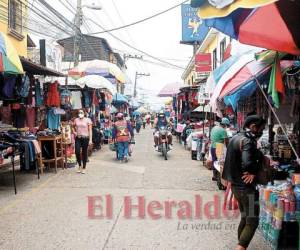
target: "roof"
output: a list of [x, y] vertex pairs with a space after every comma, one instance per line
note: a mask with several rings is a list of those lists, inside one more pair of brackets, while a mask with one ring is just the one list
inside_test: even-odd
[[27, 36], [27, 47], [30, 48], [35, 48], [36, 46], [36, 45], [32, 39], [28, 34]]
[[28, 59], [24, 58], [25, 57], [20, 57], [20, 58], [24, 71], [32, 74], [35, 75], [53, 76], [60, 77], [65, 77], [66, 75], [62, 73], [56, 71], [41, 65], [33, 62]]
[[[118, 66], [122, 67], [124, 64], [122, 57], [118, 54], [113, 52], [113, 50], [106, 39], [104, 38], [82, 34], [80, 41], [80, 46], [79, 48], [81, 56], [81, 61], [87, 61], [96, 59], [101, 60], [111, 61], [111, 55], [113, 55], [117, 61]], [[64, 56], [63, 61], [74, 61], [74, 36], [73, 36], [58, 40], [57, 43], [64, 47]]]

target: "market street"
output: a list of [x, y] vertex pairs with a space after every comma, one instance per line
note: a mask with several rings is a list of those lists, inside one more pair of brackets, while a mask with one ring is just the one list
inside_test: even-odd
[[[137, 204], [137, 196], [143, 196], [147, 202], [156, 200], [162, 203], [168, 200], [181, 201], [186, 200], [191, 202], [192, 206], [195, 195], [200, 195], [204, 202], [212, 201], [215, 194], [223, 198], [224, 193], [217, 190], [216, 186], [211, 180], [211, 172], [205, 169], [199, 161], [191, 161], [189, 152], [184, 150], [176, 141], [168, 161], [164, 161], [160, 155], [153, 150], [152, 134], [149, 128], [136, 135], [136, 143], [133, 157], [127, 165], [115, 161], [113, 152], [109, 151], [107, 144], [101, 151], [93, 154], [88, 165], [87, 175], [77, 174], [74, 168], [60, 171], [56, 175], [46, 171], [38, 181], [34, 174], [17, 174], [18, 193], [15, 197], [10, 175], [0, 173], [0, 213], [1, 217], [0, 236], [0, 249], [157, 249], [191, 249], [195, 250], [204, 249], [234, 249], [236, 242], [236, 233], [238, 220], [216, 219], [210, 220], [204, 217], [203, 219], [179, 220], [174, 209], [172, 219], [167, 219], [162, 209], [161, 218], [153, 220], [147, 212], [144, 219], [137, 218], [137, 209], [132, 209], [132, 218], [124, 218], [124, 196], [131, 196], [133, 205]], [[113, 200], [112, 207], [113, 211], [112, 219], [94, 219], [88, 218], [88, 196], [104, 196], [110, 194]], [[248, 249], [268, 249], [258, 230]]]

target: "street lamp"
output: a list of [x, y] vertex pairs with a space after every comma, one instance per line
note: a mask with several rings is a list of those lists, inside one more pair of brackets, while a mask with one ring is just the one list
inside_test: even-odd
[[143, 76], [150, 76], [149, 72], [148, 74], [142, 73], [138, 73], [137, 71], [135, 77], [134, 92], [134, 97], [138, 96], [137, 95], [137, 89], [136, 91], [137, 85], [137, 79], [142, 77]]

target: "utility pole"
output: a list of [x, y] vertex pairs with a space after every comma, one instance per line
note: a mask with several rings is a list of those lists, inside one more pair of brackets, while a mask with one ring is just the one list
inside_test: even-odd
[[150, 76], [149, 72], [148, 74], [142, 73], [140, 73], [136, 72], [135, 77], [134, 92], [134, 99], [137, 95], [137, 79], [143, 76]]
[[74, 66], [77, 66], [79, 63], [79, 56], [81, 33], [80, 27], [82, 23], [82, 0], [77, 0], [77, 9], [75, 17], [75, 28], [74, 45]]

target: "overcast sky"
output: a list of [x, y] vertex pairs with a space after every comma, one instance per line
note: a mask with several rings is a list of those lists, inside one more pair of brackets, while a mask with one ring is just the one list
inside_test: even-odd
[[[181, 35], [181, 16], [180, 7], [169, 12], [140, 24], [118, 31], [112, 33], [137, 48], [162, 59], [167, 60], [171, 63], [185, 67], [192, 55], [192, 47], [187, 45], [180, 45]], [[119, 0], [82, 0], [83, 5], [93, 3], [102, 5], [103, 10], [94, 10], [84, 9], [84, 14], [87, 19], [91, 18], [103, 26], [107, 29], [118, 27], [145, 18], [182, 2], [178, 0]], [[134, 80], [136, 71], [143, 73], [150, 73], [151, 76], [138, 79], [138, 86], [147, 89], [152, 90], [151, 92], [158, 92], [166, 83], [181, 81], [181, 77], [183, 70], [172, 69], [158, 66], [140, 61], [130, 59], [127, 63], [128, 68], [127, 73], [133, 82]], [[112, 48], [122, 51], [121, 53], [128, 52], [135, 55], [140, 55], [140, 53], [122, 44], [107, 34], [96, 35], [107, 39]], [[53, 6], [71, 20], [73, 19], [73, 14], [62, 5], [60, 0], [48, 0], [47, 2]], [[101, 31], [101, 29], [89, 21], [86, 20], [92, 32]], [[76, 4], [77, 0], [68, 0], [76, 9]], [[35, 4], [39, 7], [38, 0], [34, 0]], [[152, 59], [144, 56], [145, 59], [155, 61]], [[85, 27], [82, 31], [86, 32]]]

